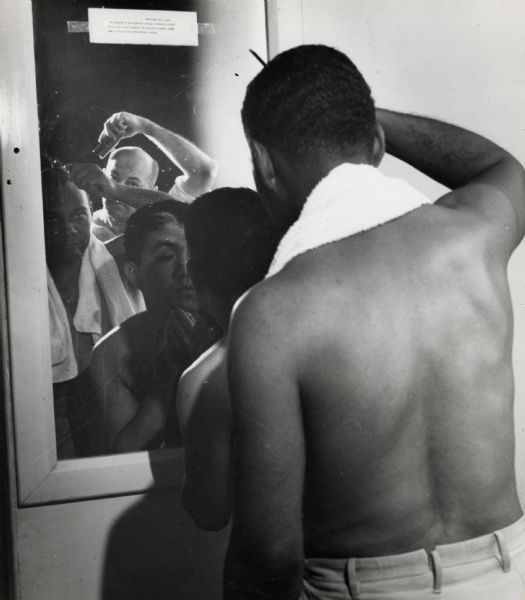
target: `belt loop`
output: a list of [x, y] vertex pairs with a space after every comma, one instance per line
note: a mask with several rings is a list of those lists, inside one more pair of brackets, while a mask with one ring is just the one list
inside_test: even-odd
[[438, 550], [434, 550], [430, 552], [430, 559], [434, 579], [433, 583], [433, 587], [432, 594], [441, 594], [442, 590], [442, 568], [439, 554]]
[[500, 556], [499, 558], [502, 569], [504, 573], [510, 572], [511, 568], [511, 562], [510, 555], [507, 544], [501, 531], [496, 531], [494, 534], [497, 544]]
[[352, 600], [359, 600], [359, 583], [357, 579], [356, 562], [356, 558], [351, 558], [347, 560], [345, 572], [346, 583], [349, 590], [350, 596]]

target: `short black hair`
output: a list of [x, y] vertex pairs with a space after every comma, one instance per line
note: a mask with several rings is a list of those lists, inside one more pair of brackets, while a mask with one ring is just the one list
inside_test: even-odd
[[52, 164], [42, 169], [41, 173], [42, 187], [42, 192], [44, 211], [48, 208], [50, 201], [58, 196], [60, 188], [69, 184], [74, 185], [67, 172], [63, 167]]
[[313, 164], [321, 153], [345, 155], [369, 154], [372, 149], [376, 121], [374, 103], [369, 86], [357, 68], [347, 56], [334, 48], [322, 45], [304, 45], [282, 52], [270, 61], [248, 86], [242, 109], [242, 120], [246, 135], [265, 145], [276, 148], [291, 162]]
[[265, 209], [257, 192], [247, 188], [219, 188], [199, 197], [190, 205], [185, 218], [185, 231], [193, 269], [208, 288], [223, 297], [236, 298], [265, 277], [279, 240], [276, 227]]
[[148, 234], [157, 230], [165, 224], [170, 218], [165, 216], [167, 213], [175, 218], [179, 224], [183, 227], [185, 213], [187, 209], [187, 205], [179, 201], [167, 199], [141, 207], [130, 216], [126, 224], [124, 235], [124, 247], [126, 260], [138, 263], [140, 262]]

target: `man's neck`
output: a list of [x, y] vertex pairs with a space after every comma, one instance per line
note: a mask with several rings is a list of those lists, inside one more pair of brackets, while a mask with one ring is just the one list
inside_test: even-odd
[[71, 261], [57, 260], [52, 260], [48, 261], [48, 268], [59, 291], [61, 285], [68, 286], [76, 285], [78, 288], [78, 282], [82, 261], [82, 257]]
[[317, 185], [335, 168], [344, 163], [365, 164], [369, 162], [364, 157], [332, 155], [320, 156], [316, 163], [299, 164], [291, 163], [279, 155], [272, 154], [276, 173], [282, 193], [286, 198], [288, 209], [278, 225], [284, 230], [283, 235], [299, 216], [306, 201]]

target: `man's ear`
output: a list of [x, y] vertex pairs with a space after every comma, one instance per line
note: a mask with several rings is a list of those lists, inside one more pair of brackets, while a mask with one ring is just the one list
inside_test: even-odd
[[386, 146], [385, 135], [384, 131], [382, 127], [379, 123], [376, 123], [372, 151], [372, 163], [375, 167], [379, 165], [385, 153]]
[[138, 289], [140, 285], [139, 280], [139, 276], [137, 267], [135, 263], [131, 261], [126, 261], [124, 264], [124, 273], [129, 282], [133, 288]]
[[271, 156], [267, 148], [262, 144], [252, 138], [249, 143], [251, 151], [254, 169], [266, 187], [273, 191], [275, 191], [277, 187], [277, 179], [275, 167]]

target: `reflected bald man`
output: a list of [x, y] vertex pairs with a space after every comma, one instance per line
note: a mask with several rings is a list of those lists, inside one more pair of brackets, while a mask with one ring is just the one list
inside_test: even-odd
[[[104, 171], [109, 180], [114, 183], [144, 190], [156, 190], [156, 183], [159, 171], [158, 163], [149, 154], [139, 147], [126, 146], [115, 149], [110, 153]], [[135, 212], [136, 208], [130, 204], [117, 199], [117, 194], [107, 191], [102, 198], [102, 208], [94, 212], [93, 220], [96, 227], [95, 232], [100, 239], [108, 240], [123, 233], [128, 219]], [[102, 232], [97, 228], [103, 228]]]
[[[92, 199], [99, 199], [102, 203], [102, 207], [93, 213], [93, 234], [102, 241], [107, 242], [114, 240], [123, 234], [128, 219], [137, 209], [147, 204], [173, 199], [171, 195], [157, 190], [156, 183], [159, 170], [158, 163], [140, 147], [126, 146], [114, 150], [110, 155], [104, 170], [94, 163], [74, 163], [70, 168], [70, 176], [78, 187], [88, 192]], [[122, 240], [119, 238], [117, 255], [122, 253]]]
[[[104, 170], [95, 164], [87, 163], [73, 164], [70, 171], [72, 179], [78, 187], [85, 190], [94, 198], [101, 198], [103, 207], [94, 213], [94, 234], [103, 241], [108, 241], [124, 233], [127, 220], [135, 210], [145, 205], [164, 200], [174, 199], [187, 203], [192, 202], [195, 197], [210, 190], [218, 170], [218, 164], [193, 143], [179, 134], [169, 130], [146, 118], [127, 112], [117, 112], [107, 119], [99, 138], [99, 150], [102, 157], [111, 151]], [[164, 153], [182, 173], [176, 177], [174, 184], [168, 193], [159, 191], [156, 184], [159, 172], [159, 166], [156, 160], [138, 146], [124, 146], [111, 150], [119, 141], [141, 134], [159, 147]]]

